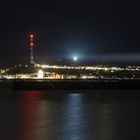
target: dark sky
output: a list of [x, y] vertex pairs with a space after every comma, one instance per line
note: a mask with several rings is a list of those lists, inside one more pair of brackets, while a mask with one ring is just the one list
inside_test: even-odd
[[0, 45], [1, 49], [0, 54], [0, 65], [7, 64], [11, 64], [24, 63], [28, 62], [29, 56], [28, 38], [28, 34], [32, 32], [36, 33], [36, 46], [34, 50], [35, 52], [36, 61], [46, 62], [52, 59], [52, 60], [61, 61], [71, 59], [71, 57], [75, 55], [78, 56], [81, 61], [89, 60], [91, 62], [96, 60], [113, 61], [128, 61], [140, 62], [140, 5], [138, 1], [130, 0], [85, 0], [86, 1], [78, 0], [41, 0], [32, 0], [28, 1], [12, 0], [1, 0], [0, 5]]

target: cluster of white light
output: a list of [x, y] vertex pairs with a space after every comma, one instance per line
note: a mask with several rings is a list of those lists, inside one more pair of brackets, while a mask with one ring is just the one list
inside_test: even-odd
[[44, 74], [43, 70], [38, 70], [37, 77], [39, 79], [43, 79], [44, 78]]

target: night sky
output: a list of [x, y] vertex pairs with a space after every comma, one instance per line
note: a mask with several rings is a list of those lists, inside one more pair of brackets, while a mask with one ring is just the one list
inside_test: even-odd
[[116, 63], [120, 62], [135, 63], [139, 64], [140, 60], [140, 4], [138, 1], [130, 0], [85, 0], [86, 1], [78, 0], [56, 0], [58, 1], [50, 0], [42, 1], [40, 0], [36, 1], [32, 0], [28, 1], [12, 0], [1, 0], [0, 5], [0, 49], [1, 47], [0, 56], [0, 66], [6, 65], [10, 65], [22, 63], [29, 63], [29, 55], [28, 38], [28, 34], [32, 32], [36, 34], [35, 49], [34, 47], [35, 57], [37, 62], [47, 63], [52, 61], [61, 62], [67, 61], [71, 60], [73, 56], [78, 56], [80, 62], [89, 62], [93, 64], [97, 61], [100, 63], [110, 63], [108, 62]]

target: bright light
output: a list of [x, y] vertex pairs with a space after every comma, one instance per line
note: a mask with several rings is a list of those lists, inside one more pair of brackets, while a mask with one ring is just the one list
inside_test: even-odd
[[31, 41], [29, 45], [32, 47], [34, 46], [34, 43], [32, 42]]
[[34, 35], [32, 34], [30, 34], [30, 38], [34, 38]]
[[43, 70], [38, 70], [37, 77], [37, 78], [42, 79], [43, 79], [44, 75], [44, 74]]
[[73, 60], [76, 61], [79, 59], [75, 56], [74, 58], [73, 56]]
[[83, 74], [82, 79], [86, 79], [88, 77], [84, 75]]

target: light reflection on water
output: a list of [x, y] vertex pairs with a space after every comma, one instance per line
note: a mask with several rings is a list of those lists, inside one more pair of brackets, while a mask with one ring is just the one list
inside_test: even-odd
[[26, 91], [28, 92], [24, 92], [20, 93], [19, 116], [19, 131], [20, 129], [19, 135], [19, 139], [23, 140], [28, 139], [32, 140], [36, 140], [37, 136], [37, 133], [35, 132], [37, 127], [37, 123], [39, 120], [38, 116], [40, 112], [40, 109], [39, 102], [38, 102], [41, 95], [41, 93], [37, 91]]
[[[72, 94], [67, 94], [63, 92], [57, 94], [49, 91], [16, 91], [12, 96], [2, 97], [0, 99], [0, 120], [1, 124], [0, 129], [1, 139], [36, 140], [94, 140], [109, 140], [126, 139], [131, 139], [134, 135], [139, 136], [140, 122], [140, 105], [139, 98], [115, 97], [96, 94], [99, 92], [95, 91], [96, 95], [89, 93], [80, 94], [75, 92]], [[103, 95], [110, 92], [108, 91], [102, 91]], [[128, 91], [133, 93], [133, 94], [140, 91]], [[124, 93], [124, 91], [118, 91], [120, 92]], [[117, 91], [114, 91], [116, 95]], [[112, 91], [109, 93], [114, 93]]]
[[84, 116], [82, 100], [82, 94], [74, 93], [75, 94], [70, 94], [68, 95], [66, 104], [64, 109], [63, 120], [63, 125], [62, 129], [63, 131], [63, 135], [62, 139], [75, 140], [80, 139], [78, 140], [83, 139], [84, 139], [84, 135], [86, 122], [84, 120]]

